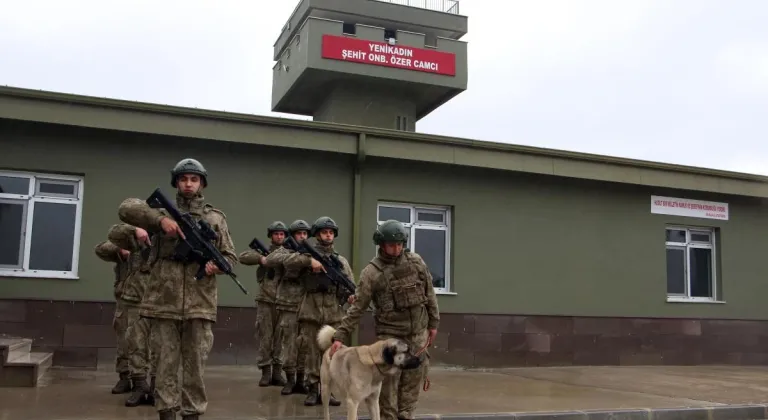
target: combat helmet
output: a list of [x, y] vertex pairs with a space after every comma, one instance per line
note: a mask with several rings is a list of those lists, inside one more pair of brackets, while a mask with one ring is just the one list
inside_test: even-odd
[[338, 227], [335, 221], [331, 218], [327, 216], [322, 216], [316, 220], [313, 224], [312, 229], [310, 235], [315, 236], [317, 232], [323, 229], [330, 229], [334, 231], [334, 238], [338, 238]]
[[271, 237], [272, 233], [281, 231], [285, 233], [287, 235], [290, 233], [288, 227], [281, 221], [275, 221], [269, 225], [267, 231], [267, 237]]
[[185, 158], [178, 162], [171, 171], [171, 184], [175, 189], [177, 186], [177, 177], [182, 174], [196, 174], [200, 176], [204, 187], [207, 187], [207, 172], [201, 163], [195, 159], [189, 158]]
[[387, 220], [377, 227], [377, 228], [373, 235], [373, 240], [374, 244], [379, 246], [385, 242], [400, 242], [407, 243], [409, 236], [409, 232], [402, 223], [396, 220]]
[[289, 232], [291, 235], [298, 231], [305, 230], [308, 232], [311, 231], [311, 228], [307, 222], [301, 219], [298, 219], [291, 223], [291, 224], [289, 228]]

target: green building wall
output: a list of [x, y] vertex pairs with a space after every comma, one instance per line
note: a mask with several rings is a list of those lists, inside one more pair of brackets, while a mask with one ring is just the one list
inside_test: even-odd
[[[441, 312], [449, 313], [656, 317], [767, 319], [762, 297], [768, 294], [768, 284], [761, 276], [766, 245], [766, 204], [760, 199], [659, 189], [390, 159], [368, 158], [361, 171], [361, 224], [358, 238], [360, 259], [364, 265], [374, 254], [371, 236], [376, 223], [376, 207], [378, 200], [452, 206], [451, 235], [451, 281], [455, 295], [440, 295]], [[158, 186], [171, 195], [169, 171], [179, 159], [189, 156], [200, 159], [210, 173], [207, 200], [224, 211], [238, 252], [244, 251], [254, 235], [266, 242], [265, 227], [276, 218], [288, 222], [300, 217], [310, 222], [322, 215], [332, 216], [342, 228], [336, 249], [352, 259], [354, 155], [312, 152], [250, 145], [49, 126], [2, 123], [0, 169], [85, 173], [79, 280], [0, 279], [1, 298], [112, 301], [112, 266], [97, 259], [92, 250], [117, 220], [117, 205], [128, 196], [145, 198]], [[664, 228], [667, 223], [719, 227], [717, 265], [723, 303], [667, 303]], [[730, 221], [705, 220], [650, 214], [651, 194], [728, 202]], [[252, 296], [246, 298], [226, 276], [219, 277], [221, 306], [251, 306], [256, 290], [254, 267], [239, 266], [236, 272]]]
[[[364, 247], [363, 259], [368, 259], [375, 253], [370, 244], [377, 200], [452, 206], [452, 274], [455, 296], [440, 296], [440, 311], [451, 313], [553, 315], [630, 317], [669, 317], [767, 319], [768, 315], [762, 297], [768, 293], [768, 284], [763, 277], [762, 262], [768, 239], [764, 233], [768, 225], [768, 208], [761, 199], [660, 189], [433, 164], [424, 164], [386, 159], [372, 159], [367, 162], [363, 177], [361, 242]], [[689, 303], [667, 302], [665, 228], [667, 223], [718, 228], [716, 266], [722, 303]], [[659, 195], [729, 202], [730, 220], [726, 221], [659, 215], [650, 213], [650, 195]]]
[[[109, 227], [118, 222], [117, 209], [122, 200], [128, 197], [147, 198], [157, 186], [172, 198], [175, 193], [170, 184], [170, 171], [177, 161], [188, 156], [198, 158], [209, 172], [209, 187], [204, 193], [207, 201], [224, 211], [238, 253], [244, 251], [254, 235], [267, 243], [266, 226], [276, 218], [288, 223], [300, 217], [310, 222], [323, 215], [331, 215], [344, 230], [337, 243], [337, 250], [349, 256], [351, 244], [350, 229], [352, 221], [352, 175], [351, 157], [338, 154], [298, 151], [286, 154], [284, 149], [154, 136], [140, 136], [117, 132], [80, 130], [61, 127], [24, 126], [23, 132], [17, 130], [9, 140], [4, 133], [0, 158], [0, 168], [20, 170], [76, 173], [85, 175], [79, 274], [79, 280], [16, 278], [0, 278], [1, 298], [38, 298], [60, 300], [113, 301], [112, 282], [114, 278], [112, 264], [101, 261], [93, 252], [94, 246], [105, 239]], [[223, 306], [252, 306], [256, 292], [255, 267], [239, 266], [235, 269], [239, 279], [250, 293], [250, 297], [244, 295], [227, 276], [219, 276], [219, 304]]]

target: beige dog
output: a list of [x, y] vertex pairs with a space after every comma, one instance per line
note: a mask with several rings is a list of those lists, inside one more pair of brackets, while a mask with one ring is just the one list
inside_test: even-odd
[[347, 420], [358, 420], [357, 410], [363, 400], [366, 404], [372, 420], [380, 420], [379, 397], [384, 377], [393, 375], [401, 370], [418, 368], [422, 362], [422, 358], [411, 353], [409, 343], [393, 338], [378, 341], [369, 346], [341, 347], [331, 357], [330, 350], [336, 330], [328, 325], [324, 325], [317, 334], [317, 341], [323, 354], [320, 371], [320, 387], [325, 420], [330, 420], [329, 402], [331, 393], [341, 400], [347, 400]]

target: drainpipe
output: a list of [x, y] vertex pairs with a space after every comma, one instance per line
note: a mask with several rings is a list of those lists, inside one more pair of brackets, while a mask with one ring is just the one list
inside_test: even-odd
[[[359, 133], [357, 141], [357, 158], [354, 165], [353, 192], [352, 227], [352, 242], [351, 259], [352, 269], [356, 279], [356, 284], [359, 280], [357, 278], [362, 268], [360, 264], [360, 245], [361, 219], [362, 171], [365, 159], [365, 147], [366, 133]], [[358, 345], [358, 328], [351, 338], [351, 345]]]

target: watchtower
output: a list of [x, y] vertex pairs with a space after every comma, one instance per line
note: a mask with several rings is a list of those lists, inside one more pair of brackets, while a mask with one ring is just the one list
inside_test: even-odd
[[272, 111], [312, 116], [314, 120], [413, 131], [417, 121], [467, 88], [467, 43], [459, 40], [467, 31], [467, 17], [459, 14], [459, 2], [455, 0], [301, 0], [274, 45]]

